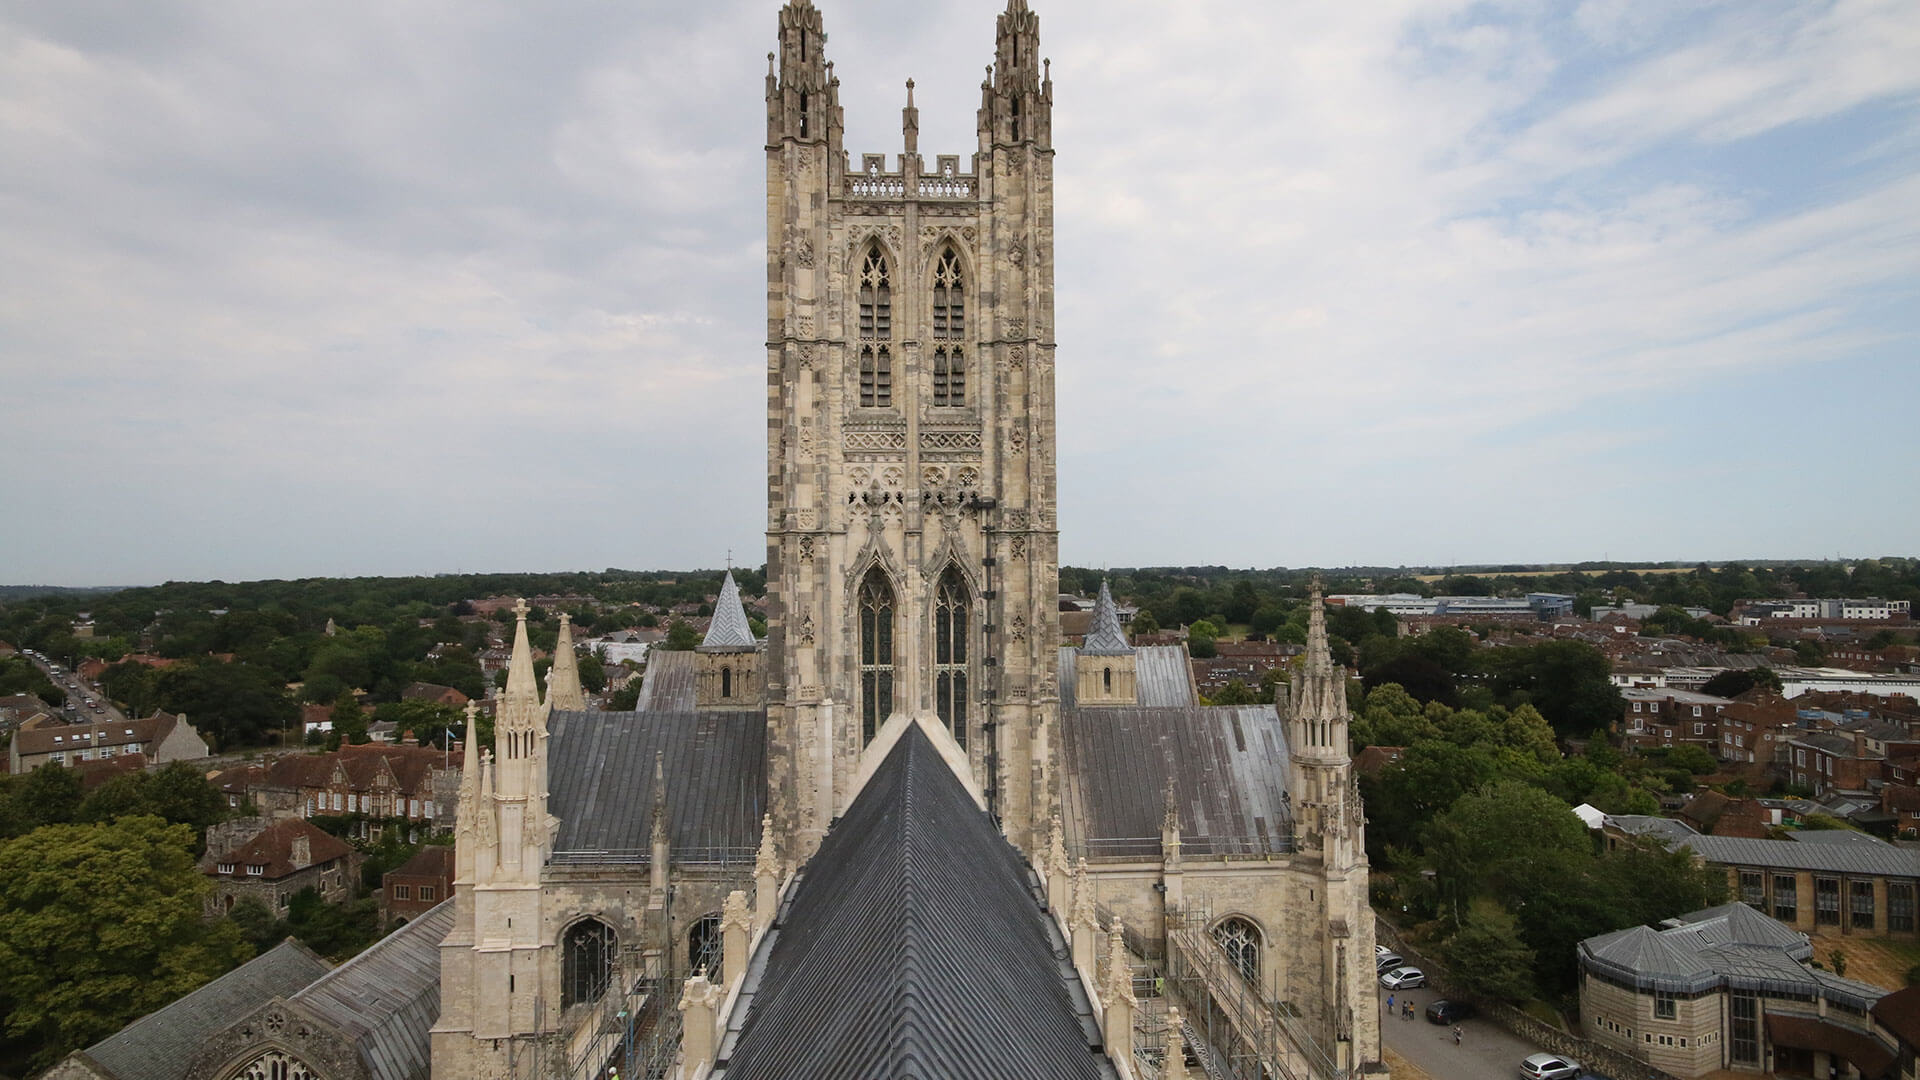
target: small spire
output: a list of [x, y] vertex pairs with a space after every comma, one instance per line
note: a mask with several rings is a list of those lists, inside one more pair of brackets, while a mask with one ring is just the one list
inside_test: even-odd
[[537, 707], [539, 703], [539, 691], [534, 673], [531, 647], [528, 640], [527, 619], [529, 609], [523, 597], [517, 601], [513, 610], [516, 616], [515, 638], [509, 666], [508, 680], [502, 695], [501, 707], [520, 705]]
[[720, 593], [716, 601], [709, 630], [700, 648], [704, 650], [754, 648], [757, 642], [745, 613], [738, 587], [730, 570], [726, 573]]
[[779, 867], [772, 818], [770, 814], [763, 814], [761, 843], [756, 855], [755, 877], [778, 877]]
[[478, 705], [470, 699], [465, 706], [466, 724], [463, 734], [464, 743], [463, 754], [464, 763], [461, 788], [463, 800], [470, 785], [477, 785], [480, 771], [480, 741], [478, 737], [477, 724]]
[[910, 77], [906, 82], [907, 102], [903, 110], [903, 128], [905, 152], [910, 155], [917, 154], [917, 139], [919, 126], [918, 111], [914, 104], [913, 92], [915, 83]]
[[1107, 582], [1103, 578], [1088, 632], [1080, 651], [1082, 655], [1100, 656], [1109, 655], [1130, 655], [1135, 651], [1128, 642], [1118, 617], [1117, 610]]
[[580, 679], [568, 614], [562, 612], [559, 616], [559, 628], [552, 662], [547, 679], [547, 703], [550, 709], [579, 711], [586, 708], [584, 692]]
[[1331, 672], [1332, 664], [1322, 598], [1322, 582], [1317, 574], [1310, 584], [1309, 613], [1309, 625], [1307, 634], [1306, 667], [1309, 672], [1318, 673]]

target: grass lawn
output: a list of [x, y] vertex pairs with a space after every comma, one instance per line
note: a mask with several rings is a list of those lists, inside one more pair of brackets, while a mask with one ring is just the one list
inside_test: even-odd
[[1846, 957], [1846, 977], [1891, 989], [1900, 989], [1906, 985], [1906, 972], [1920, 963], [1920, 942], [1879, 938], [1865, 938], [1823, 932], [1811, 935], [1815, 960], [1833, 970], [1832, 951], [1838, 947]]

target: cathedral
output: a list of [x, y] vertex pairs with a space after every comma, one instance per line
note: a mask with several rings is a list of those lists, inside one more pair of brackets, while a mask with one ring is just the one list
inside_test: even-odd
[[[1132, 646], [1104, 585], [1083, 644], [1063, 647], [1057, 608], [1052, 81], [1027, 0], [1000, 12], [971, 155], [922, 155], [909, 80], [899, 153], [849, 155], [822, 12], [809, 0], [788, 0], [766, 77], [768, 635], [756, 638], [728, 574], [706, 640], [691, 652], [655, 652], [633, 712], [588, 709], [565, 624], [543, 697], [521, 616], [490, 749], [468, 741], [458, 808], [454, 899], [322, 979], [333, 991], [289, 990], [200, 1051], [189, 1076], [299, 1078], [753, 1077], [1278, 1075], [1307, 1080], [1382, 1074], [1362, 810], [1349, 759], [1344, 671], [1332, 663], [1316, 589], [1304, 668], [1271, 706], [1200, 706], [1184, 646]], [[382, 999], [374, 972], [403, 951], [437, 966], [438, 978]]]

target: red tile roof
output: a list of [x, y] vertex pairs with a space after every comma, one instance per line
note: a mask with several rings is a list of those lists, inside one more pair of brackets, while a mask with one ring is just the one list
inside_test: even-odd
[[[351, 855], [351, 850], [344, 842], [302, 819], [290, 819], [274, 823], [245, 843], [224, 853], [208, 852], [204, 865], [233, 864], [235, 877], [262, 877], [271, 881], [283, 878], [308, 866], [321, 864]], [[308, 841], [309, 858], [303, 866], [294, 866], [292, 858], [294, 841], [303, 837]], [[248, 866], [265, 865], [265, 872], [259, 875], [249, 874]]]

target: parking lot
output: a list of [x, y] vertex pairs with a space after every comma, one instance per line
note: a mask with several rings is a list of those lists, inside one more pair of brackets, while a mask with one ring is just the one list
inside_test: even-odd
[[[1388, 1017], [1385, 1006], [1389, 991], [1380, 988], [1378, 997], [1381, 1011], [1382, 1043], [1437, 1080], [1518, 1080], [1518, 1064], [1526, 1057], [1541, 1049], [1478, 1017], [1462, 1022], [1462, 1044], [1455, 1046], [1450, 1028], [1428, 1022], [1423, 1011], [1439, 995], [1426, 989], [1392, 992], [1395, 999], [1395, 1016]], [[1399, 1018], [1399, 1005], [1410, 998], [1415, 1004], [1413, 1020]]]

